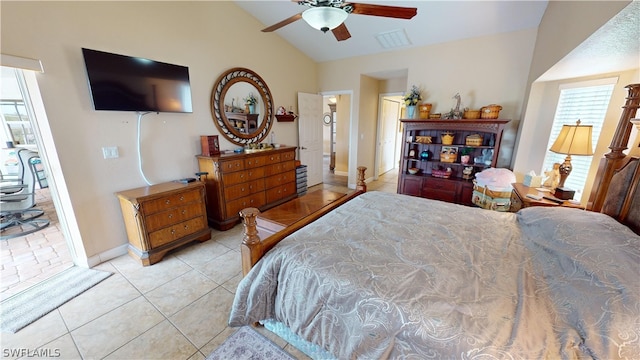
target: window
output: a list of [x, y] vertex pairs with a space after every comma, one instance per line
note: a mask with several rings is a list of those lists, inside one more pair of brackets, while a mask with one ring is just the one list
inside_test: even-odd
[[[560, 85], [560, 95], [547, 147], [548, 150], [557, 138], [563, 125], [575, 125], [577, 120], [581, 120], [581, 125], [593, 125], [592, 140], [592, 149], [595, 149], [602, 127], [615, 83], [617, 82], [617, 78], [609, 78], [600, 80]], [[593, 156], [571, 156], [572, 171], [565, 181], [565, 187], [576, 191], [574, 199], [579, 201], [582, 195]], [[563, 163], [566, 155], [547, 151], [543, 165], [543, 172], [552, 169], [554, 163]]]
[[15, 145], [28, 146], [36, 146], [36, 139], [30, 122], [29, 111], [24, 101], [20, 70], [6, 67], [1, 67], [2, 87], [0, 91], [0, 116], [2, 120], [3, 136], [4, 141], [12, 141]]

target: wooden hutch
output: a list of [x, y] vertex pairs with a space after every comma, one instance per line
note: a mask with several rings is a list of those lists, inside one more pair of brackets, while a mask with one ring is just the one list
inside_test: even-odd
[[[397, 193], [405, 194], [472, 206], [473, 174], [490, 167], [495, 167], [499, 154], [503, 131], [508, 119], [462, 119], [458, 120], [440, 119], [401, 119], [403, 130], [403, 141]], [[466, 164], [461, 163], [462, 148], [469, 152], [470, 162]], [[453, 134], [453, 142], [449, 144], [443, 144], [442, 135]], [[467, 146], [467, 136], [471, 145]], [[409, 169], [416, 173], [411, 175]], [[477, 140], [480, 136], [483, 140]]]

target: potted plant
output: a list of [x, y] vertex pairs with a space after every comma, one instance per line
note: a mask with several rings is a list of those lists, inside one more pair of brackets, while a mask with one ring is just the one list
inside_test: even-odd
[[415, 116], [415, 110], [417, 105], [422, 99], [421, 94], [421, 90], [413, 84], [409, 93], [405, 94], [403, 99], [407, 110], [406, 117], [410, 119]]
[[248, 108], [249, 115], [255, 113], [255, 106], [258, 100], [257, 99], [254, 95], [253, 93], [249, 93], [249, 94], [246, 98], [242, 99], [244, 100], [245, 104]]
[[471, 159], [471, 154], [473, 151], [473, 149], [471, 148], [465, 147], [460, 150], [461, 159], [461, 163], [464, 164], [469, 164]]

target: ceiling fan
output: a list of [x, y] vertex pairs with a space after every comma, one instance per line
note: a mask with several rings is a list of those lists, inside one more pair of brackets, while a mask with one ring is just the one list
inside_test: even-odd
[[302, 18], [311, 26], [326, 33], [330, 29], [338, 41], [348, 40], [351, 36], [344, 22], [349, 14], [367, 15], [394, 18], [403, 19], [411, 19], [418, 13], [416, 8], [368, 4], [348, 2], [344, 0], [292, 0], [300, 5], [304, 5], [310, 8], [292, 16], [262, 30], [262, 32], [272, 32], [296, 21]]

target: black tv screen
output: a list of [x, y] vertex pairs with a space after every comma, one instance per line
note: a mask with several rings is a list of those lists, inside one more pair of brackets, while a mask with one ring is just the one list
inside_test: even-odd
[[121, 55], [82, 48], [94, 110], [134, 111], [143, 112], [192, 112], [192, 105], [189, 75], [187, 67], [160, 62], [143, 58]]

